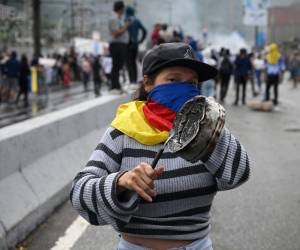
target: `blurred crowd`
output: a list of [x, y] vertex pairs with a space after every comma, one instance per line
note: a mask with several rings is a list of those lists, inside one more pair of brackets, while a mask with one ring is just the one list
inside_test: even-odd
[[278, 105], [278, 85], [282, 82], [284, 73], [289, 72], [290, 79], [295, 89], [300, 81], [300, 50], [293, 50], [288, 53], [281, 52], [278, 44], [272, 43], [263, 48], [254, 48], [248, 52], [246, 48], [241, 48], [238, 54], [232, 54], [229, 48], [222, 47], [219, 51], [209, 46], [205, 47], [201, 41], [197, 40], [190, 36], [185, 36], [180, 27], [170, 27], [166, 24], [160, 24], [158, 23], [154, 25], [151, 35], [152, 46], [167, 42], [186, 42], [192, 47], [198, 59], [201, 61], [217, 68], [219, 72], [217, 78], [198, 84], [202, 95], [215, 97], [219, 102], [224, 103], [226, 98], [230, 83], [233, 82], [234, 86], [235, 96], [234, 105], [242, 104], [246, 105], [247, 89], [247, 83], [251, 85], [251, 94], [252, 98], [259, 97], [261, 101], [272, 101], [273, 105]]
[[[248, 52], [246, 48], [241, 48], [238, 54], [232, 54], [228, 48], [222, 48], [218, 51], [211, 49], [199, 49], [202, 47], [195, 46], [196, 42], [192, 39], [187, 41], [195, 50], [200, 60], [217, 68], [219, 73], [216, 78], [200, 84], [202, 94], [208, 96], [213, 96], [224, 104], [229, 89], [230, 81], [234, 84], [233, 88], [235, 92], [235, 99], [233, 103], [235, 105], [241, 104], [246, 105], [247, 91], [251, 91], [251, 98], [260, 97], [260, 101], [272, 101], [273, 105], [278, 106], [279, 90], [279, 85], [283, 80], [284, 73], [288, 72], [294, 88], [296, 88], [300, 79], [300, 53], [296, 50], [287, 54], [281, 53], [278, 44], [272, 43], [261, 49], [256, 48]], [[251, 88], [246, 88], [249, 83]]]
[[86, 54], [81, 55], [75, 52], [73, 46], [68, 53], [61, 54], [55, 54], [44, 57], [34, 57], [30, 59], [24, 54], [19, 57], [16, 51], [9, 53], [0, 53], [0, 103], [4, 103], [10, 105], [19, 105], [20, 98], [23, 99], [23, 107], [27, 107], [29, 104], [28, 94], [31, 93], [37, 96], [44, 97], [47, 101], [49, 92], [49, 88], [58, 89], [58, 90], [68, 88], [73, 84], [82, 83], [84, 92], [91, 90], [91, 82], [93, 82], [93, 88], [96, 96], [100, 96], [101, 85], [104, 80], [108, 85], [111, 63], [110, 57], [101, 57], [100, 55]]
[[[241, 48], [238, 54], [232, 54], [229, 48], [222, 47], [219, 51], [209, 46], [205, 47], [201, 41], [197, 40], [190, 36], [185, 36], [180, 27], [169, 27], [165, 24], [155, 24], [151, 36], [152, 46], [167, 42], [177, 42], [179, 41], [188, 43], [193, 49], [198, 59], [201, 61], [217, 68], [219, 72], [218, 77], [199, 84], [202, 95], [215, 97], [219, 102], [224, 103], [227, 95], [230, 83], [234, 84], [233, 88], [235, 95], [234, 105], [242, 104], [246, 105], [247, 89], [251, 90], [250, 94], [252, 98], [259, 97], [261, 101], [272, 101], [273, 105], [278, 105], [278, 98], [279, 94], [278, 85], [282, 82], [284, 73], [288, 72], [290, 81], [295, 89], [300, 81], [300, 50], [292, 50], [285, 54], [276, 43], [272, 43], [262, 48], [254, 48], [248, 52], [246, 48]], [[250, 84], [251, 88], [247, 88], [247, 84]]]
[[[238, 54], [232, 54], [229, 48], [222, 48], [218, 51], [212, 47], [206, 46], [198, 40], [185, 34], [180, 26], [172, 26], [162, 23], [156, 23], [147, 39], [148, 32], [141, 21], [136, 17], [134, 8], [130, 6], [125, 6], [121, 0], [114, 3], [112, 15], [108, 22], [108, 27], [111, 35], [106, 54], [78, 53], [73, 46], [64, 54], [55, 53], [51, 55], [29, 58], [25, 55], [18, 56], [16, 51], [0, 53], [0, 103], [19, 106], [20, 99], [24, 99], [22, 106], [27, 107], [29, 103], [28, 93], [32, 93], [38, 96], [42, 96], [48, 100], [49, 86], [58, 89], [68, 88], [72, 85], [81, 83], [84, 91], [90, 91], [91, 85], [96, 96], [100, 96], [102, 85], [105, 84], [111, 94], [119, 94], [137, 89], [142, 81], [141, 65], [142, 58], [149, 48], [166, 42], [184, 42], [189, 44], [193, 49], [197, 57], [201, 61], [217, 68], [220, 72], [216, 78], [199, 84], [202, 95], [213, 96], [221, 103], [225, 102], [229, 89], [233, 89], [235, 93], [234, 105], [246, 104], [247, 94], [247, 89], [251, 90], [250, 95], [267, 101], [272, 99], [274, 105], [278, 105], [278, 87], [284, 72], [288, 71], [292, 85], [296, 88], [300, 79], [300, 52], [296, 50], [285, 54], [275, 43], [260, 49], [255, 48], [251, 51], [242, 48]], [[147, 49], [140, 50], [140, 44], [149, 44], [142, 47]], [[235, 83], [234, 88], [229, 88], [231, 82]], [[249, 82], [252, 88], [246, 88]]]

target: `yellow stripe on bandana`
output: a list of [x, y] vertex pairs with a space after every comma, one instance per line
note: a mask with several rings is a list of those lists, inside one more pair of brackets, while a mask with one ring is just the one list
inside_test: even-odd
[[111, 125], [128, 136], [145, 145], [153, 145], [165, 142], [169, 135], [169, 131], [161, 131], [155, 128], [151, 127], [144, 116], [143, 107], [145, 105], [145, 101], [133, 101], [120, 105], [118, 108], [115, 119], [112, 121]]

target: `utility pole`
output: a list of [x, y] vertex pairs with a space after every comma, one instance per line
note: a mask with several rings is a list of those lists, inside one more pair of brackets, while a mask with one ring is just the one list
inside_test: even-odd
[[40, 30], [40, 0], [32, 0], [33, 16], [33, 37], [34, 51], [34, 55], [38, 57], [41, 55], [41, 50], [40, 35], [41, 37]]
[[71, 8], [70, 7], [71, 13], [70, 12], [71, 24], [71, 38], [73, 41], [73, 39], [75, 35], [75, 27], [74, 12], [74, 0], [70, 0]]
[[229, 11], [230, 12], [229, 19], [229, 27], [230, 33], [232, 33], [234, 29], [233, 21], [234, 19], [234, 12], [235, 14], [234, 9], [234, 5], [233, 0], [230, 0], [229, 5], [230, 3], [229, 8], [230, 8]]
[[254, 27], [254, 45], [256, 49], [258, 46], [258, 39], [259, 27], [260, 26], [256, 25]]

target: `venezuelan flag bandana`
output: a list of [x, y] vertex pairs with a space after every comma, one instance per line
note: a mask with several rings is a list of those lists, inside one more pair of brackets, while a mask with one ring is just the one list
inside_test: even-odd
[[199, 91], [193, 84], [184, 82], [180, 82], [176, 83], [168, 83], [160, 85], [152, 89], [148, 96], [148, 101], [135, 101], [123, 104], [119, 106], [116, 116], [111, 125], [128, 136], [145, 145], [152, 145], [164, 142], [167, 139], [177, 113], [185, 102], [197, 95], [199, 95]]

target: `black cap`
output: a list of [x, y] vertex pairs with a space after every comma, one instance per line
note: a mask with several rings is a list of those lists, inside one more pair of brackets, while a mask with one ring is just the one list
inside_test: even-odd
[[143, 62], [143, 75], [147, 75], [155, 72], [159, 70], [167, 67], [176, 66], [180, 66], [190, 68], [194, 70], [198, 74], [199, 78], [199, 83], [213, 78], [217, 75], [217, 69], [207, 64], [200, 62], [197, 58], [192, 48], [186, 43], [177, 42], [175, 43], [166, 43], [156, 46], [149, 51], [147, 53], [144, 57]]

